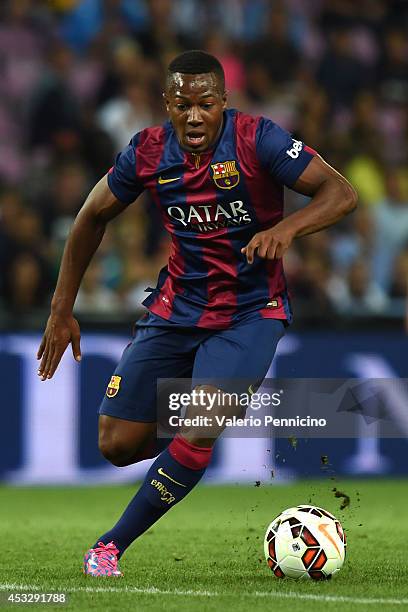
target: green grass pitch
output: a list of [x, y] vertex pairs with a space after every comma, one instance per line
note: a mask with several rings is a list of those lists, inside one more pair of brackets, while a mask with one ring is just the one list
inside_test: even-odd
[[[333, 480], [318, 480], [285, 485], [237, 486], [199, 486], [128, 550], [121, 563], [125, 577], [117, 579], [96, 579], [83, 576], [80, 569], [83, 552], [97, 536], [112, 525], [137, 487], [121, 486], [70, 488], [0, 488], [0, 517], [2, 529], [0, 570], [1, 598], [0, 610], [4, 605], [4, 592], [14, 584], [14, 589], [36, 587], [43, 591], [66, 591], [70, 594], [67, 606], [36, 605], [37, 610], [70, 610], [215, 611], [254, 612], [258, 610], [289, 611], [325, 611], [408, 610], [408, 575], [407, 562], [408, 524], [407, 520], [408, 482], [403, 480], [341, 481], [335, 485], [350, 496], [350, 506], [342, 511], [332, 491]], [[263, 559], [263, 537], [267, 524], [284, 508], [309, 501], [327, 508], [341, 520], [348, 536], [348, 551], [345, 566], [333, 580], [321, 584], [310, 581], [277, 580], [272, 574]]]

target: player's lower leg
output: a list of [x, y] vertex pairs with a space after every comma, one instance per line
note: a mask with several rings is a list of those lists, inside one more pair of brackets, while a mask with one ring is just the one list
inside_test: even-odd
[[[119, 520], [114, 527], [98, 539], [94, 547], [87, 552], [84, 561], [84, 573], [96, 576], [114, 576], [121, 575], [117, 567], [117, 561], [132, 542], [156, 522], [172, 507], [186, 496], [196, 485], [202, 477], [211, 459], [212, 446], [204, 447], [192, 443], [179, 434], [170, 444], [168, 448], [161, 453], [150, 468], [143, 483]], [[102, 559], [103, 568], [99, 568], [98, 556]]]

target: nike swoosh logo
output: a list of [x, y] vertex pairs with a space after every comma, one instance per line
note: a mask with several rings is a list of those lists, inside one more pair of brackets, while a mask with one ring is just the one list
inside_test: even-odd
[[177, 481], [163, 471], [162, 467], [158, 468], [158, 474], [164, 476], [174, 483], [185, 488], [188, 486]]
[[160, 184], [164, 184], [173, 182], [178, 180], [182, 177], [171, 178], [165, 179], [161, 177], [158, 178], [158, 183]]
[[336, 549], [340, 558], [341, 554], [340, 551], [335, 541], [327, 529], [330, 526], [327, 524], [319, 524], [318, 527], [319, 531], [324, 534], [327, 538], [333, 545]]

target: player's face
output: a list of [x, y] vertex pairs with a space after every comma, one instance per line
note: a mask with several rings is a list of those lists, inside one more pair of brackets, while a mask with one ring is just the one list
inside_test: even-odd
[[214, 73], [208, 73], [193, 75], [189, 74], [175, 73], [172, 78], [164, 95], [167, 110], [179, 141], [182, 148], [190, 152], [199, 153], [211, 148], [216, 141], [221, 131], [223, 122], [223, 112], [226, 107], [226, 92], [221, 92], [217, 77]]

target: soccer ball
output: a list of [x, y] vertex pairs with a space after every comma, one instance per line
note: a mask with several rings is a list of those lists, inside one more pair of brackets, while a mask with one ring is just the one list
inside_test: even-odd
[[267, 529], [264, 542], [264, 550], [267, 563], [276, 577], [305, 578], [316, 580], [329, 579], [340, 570], [344, 562], [346, 551], [346, 537], [341, 524], [332, 514], [322, 508], [306, 505], [301, 505], [285, 510], [273, 520]]

